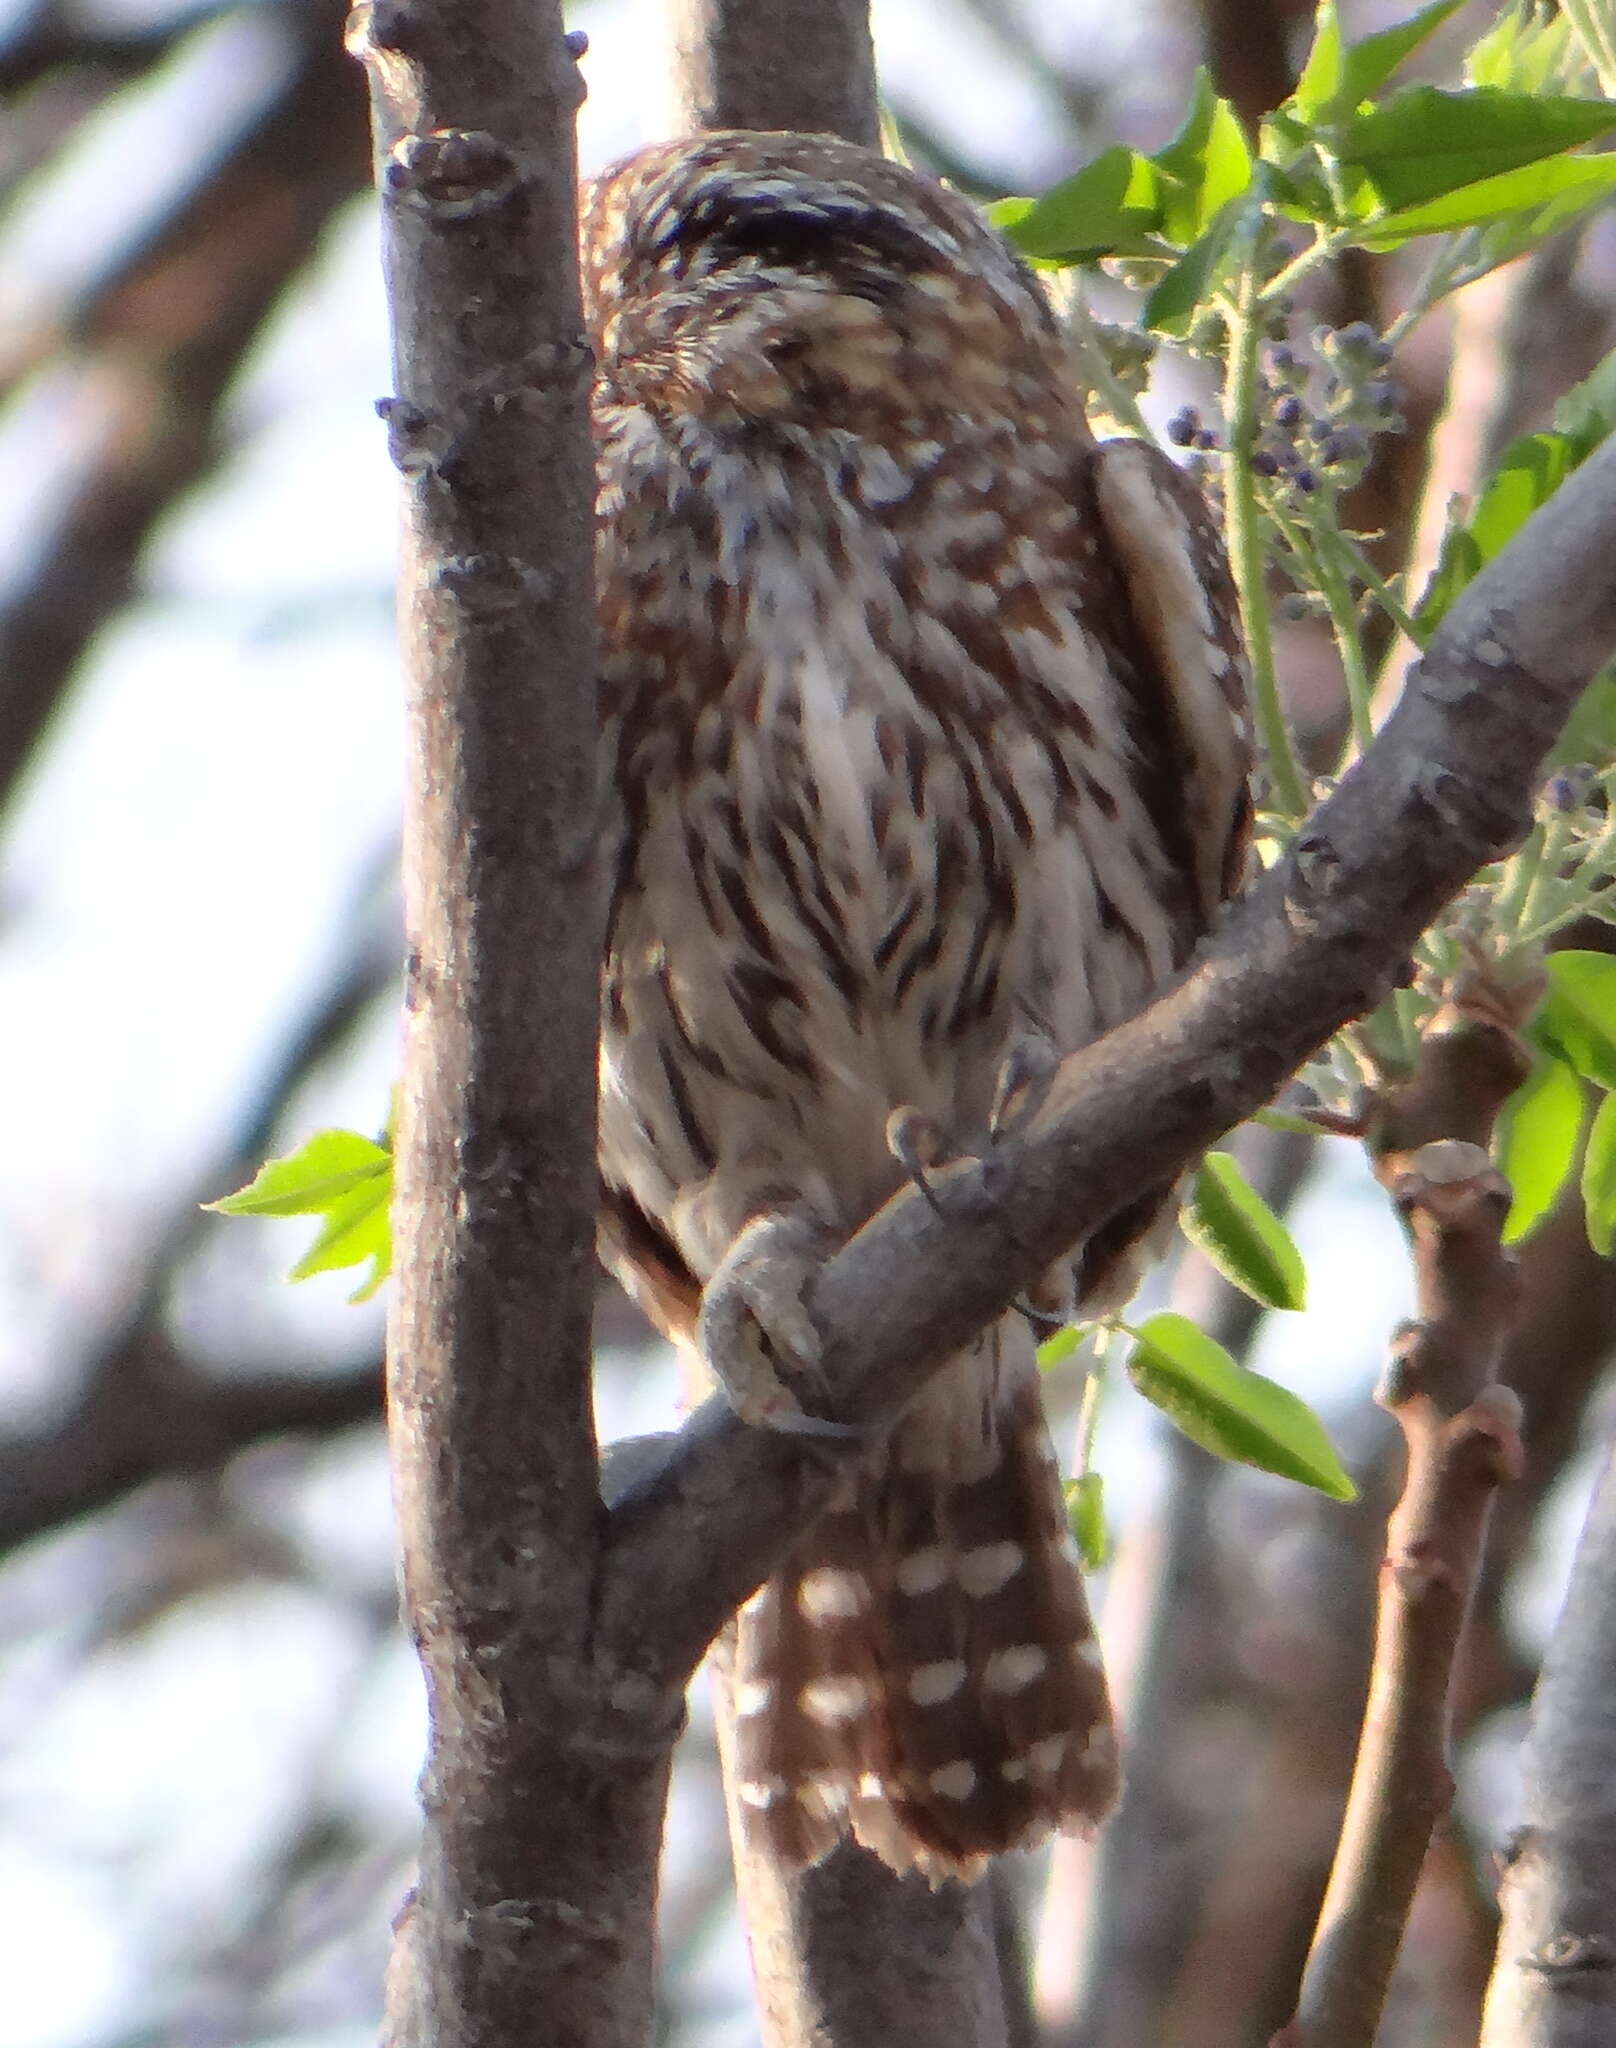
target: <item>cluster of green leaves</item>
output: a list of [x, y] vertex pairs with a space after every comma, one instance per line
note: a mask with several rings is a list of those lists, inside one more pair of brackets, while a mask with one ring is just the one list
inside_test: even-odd
[[1544, 21], [1522, 8], [1505, 14], [1469, 55], [1470, 84], [1456, 92], [1416, 83], [1388, 90], [1405, 63], [1457, 9], [1461, 0], [1437, 0], [1409, 20], [1352, 44], [1344, 41], [1334, 0], [1324, 0], [1317, 13], [1313, 44], [1294, 92], [1262, 125], [1254, 149], [1233, 109], [1200, 73], [1187, 117], [1171, 144], [1153, 155], [1115, 146], [1040, 198], [1001, 201], [995, 217], [1024, 253], [1037, 262], [1065, 266], [1118, 258], [1157, 263], [1161, 270], [1141, 314], [1147, 328], [1179, 334], [1228, 280], [1265, 225], [1279, 220], [1310, 230], [1311, 244], [1260, 282], [1263, 297], [1275, 301], [1306, 272], [1351, 246], [1384, 253], [1421, 237], [1506, 226], [1463, 252], [1466, 275], [1477, 276], [1616, 191], [1616, 158], [1579, 152], [1616, 126], [1616, 105], [1597, 97], [1552, 90], [1572, 63], [1572, 29], [1564, 17]]
[[[1112, 1337], [1127, 1339], [1126, 1374], [1132, 1386], [1193, 1441], [1216, 1456], [1298, 1481], [1345, 1502], [1357, 1493], [1315, 1412], [1284, 1386], [1242, 1365], [1223, 1345], [1181, 1314], [1163, 1310], [1136, 1327], [1116, 1317], [1103, 1326], [1102, 1349], [1108, 1353]], [[1215, 1150], [1203, 1160], [1180, 1218], [1181, 1230], [1225, 1278], [1266, 1308], [1299, 1312], [1306, 1306], [1306, 1273], [1301, 1256], [1282, 1220], [1251, 1185], [1230, 1153]], [[1066, 1488], [1069, 1519], [1080, 1550], [1091, 1569], [1103, 1564], [1106, 1548], [1102, 1481], [1089, 1467], [1092, 1423], [1083, 1432], [1080, 1475]], [[1040, 1364], [1047, 1370], [1069, 1358], [1083, 1340], [1080, 1329], [1061, 1330], [1040, 1347]]]
[[1581, 1160], [1580, 1190], [1591, 1244], [1602, 1257], [1616, 1249], [1616, 956], [1568, 949], [1548, 956], [1548, 990], [1527, 1030], [1536, 1055], [1533, 1073], [1506, 1106], [1500, 1125], [1497, 1157], [1515, 1192], [1505, 1231], [1506, 1242], [1519, 1242], [1551, 1211]]
[[357, 1303], [373, 1296], [391, 1271], [390, 1207], [392, 1188], [392, 1153], [389, 1145], [343, 1128], [319, 1132], [287, 1156], [267, 1161], [247, 1186], [205, 1207], [225, 1215], [261, 1217], [317, 1216], [322, 1222], [311, 1248], [290, 1268], [289, 1279], [302, 1280], [322, 1272], [369, 1265], [370, 1271], [349, 1299]]

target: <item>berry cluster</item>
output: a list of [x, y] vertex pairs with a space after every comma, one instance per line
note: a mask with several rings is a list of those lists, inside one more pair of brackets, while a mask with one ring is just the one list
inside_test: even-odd
[[[1259, 386], [1260, 436], [1251, 461], [1257, 475], [1285, 486], [1289, 495], [1307, 498], [1323, 490], [1341, 491], [1359, 482], [1369, 462], [1374, 435], [1403, 429], [1399, 389], [1387, 372], [1393, 351], [1364, 321], [1338, 329], [1316, 328], [1311, 337], [1318, 363], [1309, 367], [1286, 342], [1267, 348]], [[1167, 439], [1203, 457], [1224, 447], [1220, 432], [1205, 425], [1197, 409], [1186, 405], [1166, 424]], [[1204, 461], [1189, 465], [1204, 471]]]

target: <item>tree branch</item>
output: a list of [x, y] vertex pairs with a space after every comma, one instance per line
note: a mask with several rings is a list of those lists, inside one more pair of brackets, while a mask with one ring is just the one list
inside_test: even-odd
[[352, 37], [370, 72], [399, 395], [383, 406], [404, 488], [403, 640], [408, 683], [405, 866], [408, 1026], [397, 1153], [397, 1285], [390, 1324], [390, 1405], [407, 1608], [427, 1680], [431, 1719], [419, 1885], [402, 1919], [387, 1993], [391, 2036], [433, 2048], [503, 2048], [536, 2035], [606, 2048], [650, 2033], [652, 1909], [668, 1760], [683, 1700], [602, 1678], [585, 1659], [603, 1519], [590, 1401], [598, 905], [589, 374], [577, 279], [573, 118], [583, 90], [555, 0], [377, 0], [356, 10]]
[[1616, 1455], [1608, 1456], [1576, 1554], [1566, 1603], [1551, 1640], [1536, 1695], [1525, 1757], [1525, 1824], [1510, 1838], [1501, 1893], [1503, 1923], [1481, 2031], [1481, 2048], [1602, 2048], [1616, 2027]]
[[691, 129], [737, 127], [831, 132], [875, 148], [879, 143], [879, 114], [867, 0], [688, 0], [672, 0], [670, 19], [675, 55], [675, 89], [685, 124]]
[[[888, 1205], [824, 1269], [811, 1304], [825, 1338], [825, 1375], [833, 1413], [879, 1431], [944, 1360], [990, 1322], [1043, 1269], [1130, 1199], [1170, 1178], [1214, 1138], [1270, 1099], [1305, 1057], [1399, 981], [1417, 936], [1474, 871], [1524, 833], [1539, 767], [1597, 660], [1616, 643], [1616, 589], [1605, 570], [1616, 545], [1616, 443], [1606, 443], [1461, 596], [1380, 739], [1319, 811], [1287, 857], [1234, 907], [1190, 975], [1146, 1013], [1065, 1062], [1043, 1110], [1014, 1150], [937, 1175], [938, 1211], [907, 1192]], [[675, 1450], [613, 1513], [599, 1621], [601, 1646], [663, 1684], [688, 1673], [729, 1612], [769, 1573], [861, 1446], [805, 1451], [799, 1441], [745, 1429], [712, 1401], [688, 1423]]]
[[1448, 1752], [1452, 1668], [1479, 1572], [1495, 1488], [1520, 1470], [1520, 1401], [1495, 1378], [1519, 1295], [1518, 1275], [1499, 1240], [1510, 1191], [1481, 1146], [1443, 1138], [1399, 1157], [1389, 1179], [1413, 1241], [1419, 1315], [1398, 1337], [1377, 1397], [1402, 1427], [1409, 1457], [1403, 1495], [1389, 1523], [1368, 1705], [1338, 1850], [1303, 1981], [1297, 2016], [1275, 2040], [1285, 2048], [1359, 2048], [1374, 2037], [1431, 1832], [1453, 1797]]

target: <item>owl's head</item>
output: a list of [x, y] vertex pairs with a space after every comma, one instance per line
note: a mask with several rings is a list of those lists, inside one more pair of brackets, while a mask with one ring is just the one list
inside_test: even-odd
[[621, 399], [671, 410], [726, 411], [748, 420], [800, 413], [805, 403], [835, 415], [921, 406], [935, 393], [958, 407], [979, 384], [984, 402], [1006, 403], [1008, 383], [1035, 367], [1040, 382], [1061, 354], [1051, 317], [1035, 279], [967, 202], [945, 188], [863, 148], [826, 136], [737, 130], [715, 132], [642, 151], [606, 172], [587, 193], [582, 226], [586, 307], [606, 389]]

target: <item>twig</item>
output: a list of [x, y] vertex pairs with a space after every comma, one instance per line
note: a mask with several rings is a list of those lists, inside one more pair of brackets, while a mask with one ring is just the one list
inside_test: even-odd
[[1295, 2018], [1276, 2038], [1276, 2048], [1362, 2048], [1373, 2040], [1431, 1831], [1452, 1800], [1448, 1759], [1449, 1699], [1453, 1662], [1478, 1576], [1495, 1489], [1520, 1470], [1519, 1401], [1495, 1380], [1505, 1336], [1518, 1302], [1517, 1275], [1499, 1240], [1510, 1191], [1480, 1146], [1449, 1138], [1397, 1157], [1386, 1173], [1414, 1243], [1419, 1318], [1400, 1333], [1376, 1398], [1395, 1416], [1407, 1442], [1408, 1466], [1403, 1495], [1389, 1524], [1368, 1706], [1341, 1836]]

